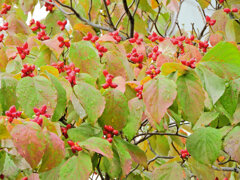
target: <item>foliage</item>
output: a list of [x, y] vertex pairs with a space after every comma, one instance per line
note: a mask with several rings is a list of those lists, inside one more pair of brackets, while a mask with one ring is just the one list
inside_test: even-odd
[[[175, 12], [177, 18], [184, 0], [136, 0], [132, 1], [102, 0], [30, 0], [26, 1], [20, 0], [1, 0], [2, 8], [0, 14], [3, 22], [0, 29], [0, 179], [34, 179], [38, 180], [67, 179], [86, 180], [90, 178], [113, 179], [159, 179], [163, 180], [184, 179], [239, 179], [240, 165], [240, 47], [240, 10], [239, 2], [232, 0], [216, 0], [216, 5], [204, 0], [197, 0], [202, 9], [205, 25], [197, 34], [194, 24], [191, 33], [181, 29], [177, 19], [172, 18]], [[27, 14], [33, 12], [38, 3], [48, 11], [47, 17], [40, 21], [31, 20], [27, 25]], [[210, 6], [214, 11], [212, 16], [206, 16], [205, 11]]]

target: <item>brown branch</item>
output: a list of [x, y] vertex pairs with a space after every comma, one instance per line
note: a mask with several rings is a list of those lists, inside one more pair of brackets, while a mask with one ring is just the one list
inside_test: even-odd
[[108, 8], [106, 1], [107, 0], [103, 0], [105, 9], [106, 11], [109, 22], [109, 24], [115, 31], [116, 29], [114, 25], [110, 14]]
[[127, 4], [127, 0], [122, 0], [124, 8], [125, 11], [129, 19], [130, 23], [130, 37], [133, 38], [134, 34], [134, 18], [131, 13], [129, 9]]
[[[121, 21], [124, 16], [125, 16], [126, 12], [124, 12], [121, 16], [117, 22], [115, 27], [117, 28]], [[134, 0], [133, 0], [131, 4], [129, 5], [128, 9], [130, 9], [134, 3], [136, 1]]]

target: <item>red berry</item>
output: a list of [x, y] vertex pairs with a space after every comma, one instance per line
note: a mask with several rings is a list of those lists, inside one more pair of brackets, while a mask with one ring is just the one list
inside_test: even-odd
[[116, 135], [118, 135], [119, 131], [118, 133], [118, 130], [113, 130], [113, 134]]
[[112, 134], [107, 134], [106, 136], [107, 138], [111, 138], [112, 136]]
[[233, 13], [238, 12], [238, 9], [237, 8], [233, 8], [232, 11]]
[[107, 138], [107, 140], [110, 144], [112, 142], [112, 138]]
[[76, 144], [72, 141], [70, 140], [66, 143], [70, 144], [68, 145], [71, 146], [71, 147], [75, 145]]
[[228, 14], [229, 13], [232, 11], [228, 8], [224, 8], [224, 12]]
[[28, 180], [28, 177], [23, 177], [22, 180]]

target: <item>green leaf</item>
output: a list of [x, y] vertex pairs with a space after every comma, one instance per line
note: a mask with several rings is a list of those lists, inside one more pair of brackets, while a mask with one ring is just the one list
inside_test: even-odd
[[99, 120], [99, 124], [102, 126], [107, 125], [111, 125], [114, 129], [121, 130], [126, 124], [128, 119], [129, 113], [129, 109], [128, 105], [127, 100], [124, 94], [118, 90], [114, 89], [109, 89], [105, 91], [103, 95], [105, 98], [106, 102], [105, 109], [102, 115]]
[[134, 79], [134, 75], [130, 65], [126, 57], [126, 56], [121, 53], [117, 51], [110, 51], [106, 53], [105, 53], [102, 59], [103, 62], [106, 62], [106, 68], [110, 74], [114, 75], [115, 76], [121, 76], [125, 78], [123, 79], [130, 80]]
[[[114, 142], [117, 146], [120, 145], [120, 146], [124, 145], [123, 147], [130, 155], [133, 161], [134, 161], [138, 164], [139, 164], [145, 167], [146, 169], [147, 167], [147, 158], [145, 152], [142, 150], [136, 145], [134, 145], [126, 141], [125, 141], [119, 137], [114, 136], [116, 137], [114, 137]], [[120, 159], [121, 161], [121, 157], [119, 153]]]
[[240, 162], [240, 137], [239, 139], [240, 135], [240, 127], [238, 126], [237, 126], [231, 130], [229, 134], [228, 134], [224, 140], [223, 147], [224, 145], [224, 150], [230, 155], [232, 159], [238, 162]]
[[132, 164], [132, 160], [130, 155], [128, 151], [127, 151], [125, 146], [121, 139], [115, 136], [113, 140], [113, 147], [117, 152], [120, 159], [120, 162], [122, 170], [122, 175], [124, 176], [128, 174], [131, 170]]
[[210, 124], [211, 122], [218, 118], [219, 114], [218, 112], [203, 112], [200, 117], [199, 119], [194, 126], [193, 130], [195, 130], [201, 127], [203, 127]]
[[46, 134], [47, 144], [44, 154], [43, 158], [42, 159], [41, 168], [40, 166], [39, 172], [48, 171], [57, 166], [61, 163], [65, 156], [65, 151], [64, 142], [54, 133], [49, 132], [49, 134]]
[[211, 1], [209, 0], [197, 0], [197, 1], [200, 5], [202, 8], [203, 9], [207, 8], [209, 5]]
[[[74, 109], [77, 114], [82, 119], [84, 119], [87, 115], [85, 110], [79, 101], [79, 99], [75, 96], [74, 92], [71, 96], [71, 101]], [[69, 106], [68, 107], [69, 109]]]
[[17, 101], [16, 93], [16, 89], [18, 82], [15, 78], [10, 77], [6, 76], [2, 76], [4, 77], [0, 77], [0, 104], [2, 105], [2, 109], [4, 112], [8, 110], [12, 105], [14, 105], [18, 108], [19, 105]]
[[[120, 161], [120, 156], [119, 158], [118, 154], [114, 148], [113, 150], [113, 158], [111, 159], [109, 159], [105, 157], [103, 157], [102, 161], [104, 170], [108, 173], [111, 178], [116, 178], [120, 177], [122, 171]], [[112, 168], [109, 168], [110, 167]]]
[[148, 113], [149, 120], [152, 125], [155, 121], [158, 125], [164, 116], [167, 111], [168, 108], [172, 105], [174, 100], [175, 100], [177, 93], [176, 89], [176, 85], [174, 81], [162, 76], [157, 76], [157, 77], [149, 81], [145, 84], [144, 83], [143, 96], [143, 100], [146, 106], [146, 109]]
[[64, 89], [62, 85], [57, 78], [53, 75], [49, 73], [48, 72], [48, 77], [49, 75], [50, 79], [54, 86], [57, 91], [57, 103], [54, 113], [52, 117], [52, 121], [57, 121], [64, 115], [66, 106], [67, 104], [66, 90]]
[[98, 53], [98, 52], [96, 49], [90, 42], [86, 41], [79, 41], [81, 42], [72, 43], [69, 52], [69, 56], [71, 60], [75, 65], [76, 67], [80, 68], [82, 74], [83, 73], [87, 73], [91, 75], [92, 77], [97, 78], [102, 69], [102, 64], [100, 63], [100, 59]]
[[0, 151], [0, 171], [1, 173], [4, 168], [4, 164], [6, 155], [6, 152], [4, 151]]
[[8, 131], [6, 126], [2, 123], [0, 123], [0, 140], [5, 139], [11, 138], [10, 133]]
[[45, 150], [47, 143], [45, 136], [41, 130], [41, 127], [36, 123], [32, 122], [28, 122], [25, 124], [20, 124], [16, 126], [12, 129], [11, 134], [13, 141], [14, 145], [16, 148], [19, 154], [30, 164], [33, 169], [36, 168], [44, 155]]
[[202, 66], [203, 65], [215, 74], [222, 78], [227, 79], [236, 79], [240, 77], [240, 70], [239, 66], [236, 66], [236, 65], [223, 62], [213, 61], [208, 61], [206, 62], [201, 62]]
[[223, 107], [231, 117], [233, 115], [236, 110], [238, 103], [239, 89], [238, 91], [239, 85], [240, 84], [236, 84], [232, 81], [231, 80], [228, 84], [228, 88], [227, 86], [226, 89], [223, 95], [219, 100], [219, 101]]
[[87, 121], [92, 124], [95, 124], [97, 120], [102, 114], [104, 110], [105, 106], [105, 100], [103, 96], [101, 94], [99, 90], [98, 90], [94, 87], [86, 83], [82, 82], [81, 81], [78, 85], [74, 86], [74, 91], [79, 101], [85, 110], [88, 116], [87, 117]]
[[140, 126], [142, 121], [142, 117], [144, 108], [144, 106], [143, 102], [136, 97], [127, 102], [129, 107], [130, 113], [128, 117], [127, 123], [123, 130], [123, 131], [127, 138], [131, 140], [137, 132]]
[[192, 72], [191, 72], [179, 77], [177, 81], [177, 85], [179, 108], [183, 113], [183, 119], [192, 123], [195, 124], [198, 119], [203, 111], [204, 109], [204, 105], [205, 95], [200, 81], [196, 74]]
[[6, 48], [2, 47], [0, 50], [0, 71], [4, 72], [6, 67], [8, 63], [8, 58], [6, 54]]
[[100, 128], [94, 127], [93, 128], [90, 124], [84, 123], [79, 126], [80, 127], [69, 129], [68, 132], [69, 138], [75, 142], [79, 141], [81, 142], [86, 140], [91, 137], [102, 137], [103, 133], [102, 135], [102, 130]]
[[230, 41], [240, 42], [240, 24], [234, 19], [229, 19], [226, 25], [225, 29], [227, 40]]
[[167, 163], [162, 165], [154, 170], [151, 175], [151, 179], [154, 180], [183, 180], [184, 178], [183, 174], [183, 170], [181, 166], [176, 162], [171, 162], [173, 163]]
[[80, 177], [81, 179], [82, 180], [88, 180], [91, 173], [92, 169], [91, 157], [85, 152], [82, 151], [78, 153], [78, 156], [73, 156], [64, 163], [60, 170], [60, 176], [59, 180], [79, 180]]
[[239, 62], [240, 56], [240, 52], [236, 46], [231, 43], [227, 42], [220, 42], [205, 54], [201, 61], [203, 62], [205, 61], [209, 61], [222, 62], [232, 64], [236, 66], [240, 66], [240, 60]]
[[32, 78], [28, 77], [22, 78], [18, 83], [16, 92], [20, 106], [24, 109], [24, 113], [30, 117], [34, 114], [33, 110], [34, 106], [38, 108], [45, 104], [48, 106], [47, 107], [48, 114], [52, 115], [54, 111], [57, 104], [57, 92], [49, 80], [44, 77], [40, 76], [37, 76]]
[[196, 70], [197, 70], [198, 75], [200, 76], [205, 88], [212, 100], [212, 103], [215, 104], [224, 93], [225, 89], [225, 81], [212, 72], [206, 68], [202, 66], [198, 66]]
[[213, 164], [218, 157], [220, 153], [221, 149], [222, 143], [221, 139], [222, 137], [221, 133], [217, 130], [213, 128], [209, 127], [205, 128], [202, 128], [198, 129], [192, 134], [191, 134], [187, 140], [186, 146], [188, 151], [192, 157], [201, 163], [206, 164]]
[[60, 164], [60, 165], [50, 170], [45, 172], [39, 173], [40, 180], [57, 180], [59, 179], [59, 175], [60, 171], [59, 173], [61, 167], [63, 163]]
[[188, 161], [189, 168], [191, 169], [192, 173], [198, 177], [200, 179], [214, 179], [215, 177], [215, 173], [213, 169], [207, 165], [200, 163], [193, 158], [189, 158]]
[[111, 148], [111, 144], [105, 139], [104, 139], [97, 137], [92, 137], [88, 139], [79, 143], [80, 146], [88, 150], [93, 151], [109, 158], [113, 158], [113, 153]]
[[47, 26], [46, 27], [45, 31], [47, 32], [51, 32], [51, 35], [54, 35], [61, 32], [61, 31], [58, 24], [57, 23], [58, 20], [62, 21], [65, 20], [65, 16], [64, 15], [61, 11], [56, 9], [57, 10], [55, 10], [47, 15], [43, 24]]

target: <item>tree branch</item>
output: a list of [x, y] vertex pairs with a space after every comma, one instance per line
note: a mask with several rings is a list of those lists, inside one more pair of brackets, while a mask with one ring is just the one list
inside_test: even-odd
[[132, 38], [134, 35], [134, 18], [131, 13], [129, 9], [127, 4], [127, 0], [122, 0], [123, 2], [124, 9], [129, 19], [130, 23], [130, 37]]

